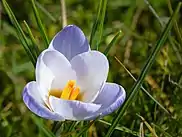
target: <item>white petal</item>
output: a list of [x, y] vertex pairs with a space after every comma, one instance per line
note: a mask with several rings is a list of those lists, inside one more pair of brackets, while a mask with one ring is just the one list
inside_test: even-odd
[[47, 99], [48, 90], [50, 89], [51, 85], [52, 82], [55, 77], [54, 75], [44, 62], [43, 58], [44, 56], [48, 51], [46, 50], [44, 50], [39, 56], [37, 60], [36, 69], [36, 82], [37, 82], [39, 86], [41, 91], [40, 90], [40, 95], [41, 95], [44, 101], [48, 100]]
[[43, 98], [47, 98], [47, 96], [49, 89], [63, 89], [66, 84], [68, 80], [76, 79], [75, 73], [73, 69], [72, 71], [71, 65], [64, 55], [59, 52], [55, 50], [46, 50], [42, 52], [38, 59], [36, 70], [36, 79], [41, 88], [44, 89]]
[[90, 52], [85, 52], [76, 56], [71, 60], [72, 68], [76, 71], [77, 81], [78, 86], [80, 86], [81, 90], [81, 92], [84, 92], [83, 97], [84, 98], [82, 98], [84, 102], [93, 102], [99, 93], [100, 89], [101, 91], [102, 86], [105, 82], [107, 78], [109, 67], [108, 61], [105, 55], [100, 52], [96, 51], [88, 51]]
[[85, 119], [93, 113], [97, 112], [101, 106], [100, 104], [86, 103], [80, 101], [74, 100], [73, 101], [69, 100], [64, 100], [59, 98], [53, 97], [55, 96], [50, 96], [49, 100], [51, 108], [57, 113], [62, 116], [66, 119], [71, 120], [83, 120]]

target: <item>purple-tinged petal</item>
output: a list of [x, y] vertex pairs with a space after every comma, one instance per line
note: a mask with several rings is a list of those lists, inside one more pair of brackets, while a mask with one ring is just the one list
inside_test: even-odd
[[50, 96], [49, 100], [51, 108], [57, 113], [62, 116], [66, 119], [71, 120], [83, 120], [91, 114], [98, 111], [101, 106], [100, 104], [86, 103], [75, 100], [64, 100], [59, 98], [53, 97], [55, 96]]
[[70, 60], [75, 56], [84, 52], [86, 52], [90, 50], [90, 47], [87, 39], [81, 29], [74, 25], [69, 25], [65, 27], [64, 27], [62, 31], [58, 32], [51, 42], [49, 46], [50, 49], [54, 49], [60, 52], [69, 60]]
[[99, 116], [101, 116], [102, 117], [111, 113], [122, 105], [126, 97], [126, 93], [123, 87], [117, 84], [113, 83], [106, 83], [103, 88], [101, 92], [93, 103], [97, 104], [101, 104], [102, 105], [100, 109], [95, 113], [91, 114], [91, 116], [86, 119], [90, 119], [88, 120], [93, 119], [94, 119]]
[[90, 52], [85, 52], [74, 57], [70, 62], [72, 66], [73, 69], [75, 70], [77, 78], [77, 83], [79, 87], [80, 85], [81, 92], [84, 92], [82, 97], [82, 101], [85, 102], [93, 102], [99, 93], [99, 92], [101, 89], [107, 78], [109, 68], [109, 64], [107, 59], [105, 55], [98, 51], [88, 51]]
[[22, 95], [23, 97], [24, 102], [29, 109], [34, 113], [39, 116], [44, 118], [47, 119], [58, 121], [63, 121], [64, 119], [63, 117], [56, 113], [51, 111], [45, 106], [44, 102], [41, 97], [38, 90], [39, 90], [39, 89], [35, 81], [31, 81], [33, 82], [28, 83], [25, 87]]

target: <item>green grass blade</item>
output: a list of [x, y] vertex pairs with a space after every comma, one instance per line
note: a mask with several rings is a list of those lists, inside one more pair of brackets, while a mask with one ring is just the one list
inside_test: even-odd
[[99, 36], [98, 34], [99, 39], [97, 41], [96, 47], [97, 45], [96, 49], [98, 50], [99, 49], [99, 45], [102, 39], [103, 33], [103, 27], [105, 16], [107, 5], [107, 0], [103, 0], [103, 6], [101, 16], [100, 23], [98, 28]]
[[[182, 83], [182, 73], [181, 73], [178, 80], [177, 85], [181, 85]], [[180, 86], [176, 86], [176, 87], [174, 90], [175, 95], [180, 88], [178, 87]]]
[[149, 2], [148, 0], [144, 0], [145, 4], [146, 3], [153, 14], [157, 19], [159, 22], [162, 27], [163, 25], [163, 23], [158, 15], [152, 6]]
[[99, 115], [96, 119], [90, 122], [84, 127], [83, 127], [82, 131], [81, 129], [80, 131], [76, 136], [76, 137], [80, 137], [82, 135], [86, 132], [87, 132], [88, 129], [101, 117]]
[[[91, 33], [90, 40], [90, 45], [92, 46], [94, 39], [95, 34], [96, 35], [97, 28], [99, 23], [99, 19], [100, 17], [101, 11], [103, 0], [100, 0], [100, 2], [98, 6], [97, 15], [96, 20], [94, 21]], [[94, 42], [94, 44], [95, 44], [95, 43]]]
[[[181, 65], [182, 63], [182, 57], [178, 50], [176, 46], [173, 42], [172, 38], [169, 34], [168, 39], [170, 44], [173, 50], [176, 54], [175, 54], [178, 59]], [[144, 0], [145, 2], [148, 6], [150, 10], [159, 22], [162, 28], [164, 27], [164, 23], [163, 23], [155, 10], [152, 6], [148, 1], [149, 0]], [[173, 10], [171, 8], [169, 3], [171, 2], [168, 2], [169, 6], [169, 10]], [[178, 29], [178, 25], [177, 27], [176, 31]], [[170, 11], [172, 12], [174, 11]]]
[[[174, 30], [176, 34], [178, 40], [181, 45], [182, 45], [182, 36], [178, 25], [176, 19], [174, 22]], [[173, 14], [173, 11], [172, 6], [170, 0], [167, 0], [168, 8], [171, 15]]]
[[34, 122], [44, 133], [47, 137], [56, 137], [49, 129], [44, 126], [42, 122], [41, 123], [39, 119], [37, 119], [33, 114], [31, 117]]
[[36, 7], [35, 2], [34, 0], [31, 0], [32, 4], [33, 11], [36, 19], [37, 24], [43, 39], [45, 44], [45, 48], [47, 48], [49, 45], [49, 41], [45, 31], [45, 29], [40, 18], [40, 16]]
[[60, 121], [54, 121], [51, 131], [55, 134], [58, 132], [59, 132], [59, 131], [62, 127], [64, 122]]
[[[139, 133], [135, 131], [131, 130], [128, 128], [121, 126], [123, 127], [116, 126], [115, 128], [116, 130], [128, 133], [134, 136], [139, 136]], [[111, 126], [111, 123], [108, 122], [103, 120], [99, 120], [97, 121], [106, 125]]]
[[29, 57], [29, 58], [34, 66], [35, 66], [36, 62], [36, 56], [34, 56], [29, 45], [26, 37], [22, 29], [21, 28], [21, 27], [16, 18], [11, 9], [6, 1], [6, 0], [1, 1], [3, 2], [3, 5], [11, 21], [14, 25], [16, 29], [16, 31], [18, 35], [18, 37], [22, 45], [26, 52]]
[[153, 50], [145, 64], [137, 81], [133, 86], [130, 93], [131, 93], [128, 97], [126, 101], [124, 102], [123, 106], [119, 109], [118, 114], [113, 120], [112, 124], [109, 129], [105, 137], [110, 137], [114, 129], [121, 119], [124, 113], [130, 105], [138, 93], [141, 86], [145, 77], [149, 71], [153, 63], [154, 62], [157, 55], [165, 41], [166, 40], [170, 30], [172, 28], [173, 22], [175, 18], [177, 13], [178, 13], [181, 6], [181, 2], [180, 2], [177, 7], [171, 18], [165, 28], [161, 36]]
[[[105, 16], [107, 5], [107, 0], [100, 0], [99, 7], [98, 5], [97, 17], [93, 25], [92, 31], [91, 34], [90, 43], [91, 47], [94, 43], [95, 47], [94, 48], [98, 50], [100, 44], [102, 40], [103, 32], [103, 27]], [[96, 39], [96, 43], [94, 42]]]
[[96, 120], [94, 120], [91, 122], [80, 131], [76, 136], [76, 137], [80, 137], [82, 135], [93, 125]]
[[163, 130], [165, 129], [163, 129], [159, 126], [153, 123], [152, 124], [154, 127], [165, 135], [165, 137], [174, 137], [168, 133]]
[[173, 51], [174, 51], [175, 54], [180, 63], [181, 65], [182, 63], [182, 56], [176, 46], [173, 42], [172, 38], [171, 37], [170, 35], [168, 38], [168, 39]]
[[32, 49], [33, 47], [32, 51], [35, 52], [35, 56], [38, 57], [40, 53], [40, 52], [37, 45], [36, 41], [31, 31], [31, 30], [26, 21], [24, 21], [24, 23], [29, 35], [32, 43], [33, 44]]
[[[163, 105], [162, 105], [148, 92], [142, 85], [141, 87], [142, 91], [146, 93], [158, 106], [159, 104], [159, 108], [160, 106], [162, 110], [163, 109], [166, 113], [170, 115], [170, 114], [167, 109], [164, 108]], [[115, 57], [116, 61], [123, 67], [133, 80], [136, 82], [137, 80], [131, 73], [124, 65], [117, 57]]]
[[111, 48], [115, 45], [116, 45], [116, 44], [119, 40], [123, 34], [124, 33], [120, 30], [115, 36], [110, 43], [106, 48], [103, 53], [107, 56], [108, 56], [108, 54]]
[[[82, 136], [83, 137], [88, 137], [88, 130], [86, 130]], [[84, 121], [83, 125], [84, 124], [85, 125], [89, 124], [89, 121]]]
[[36, 6], [49, 18], [55, 23], [57, 22], [57, 21], [53, 15], [48, 11], [46, 11], [48, 10], [44, 8], [41, 4], [36, 1], [35, 2]]
[[79, 121], [73, 121], [68, 130], [68, 132], [72, 132], [72, 131], [76, 126], [77, 124], [78, 126]]

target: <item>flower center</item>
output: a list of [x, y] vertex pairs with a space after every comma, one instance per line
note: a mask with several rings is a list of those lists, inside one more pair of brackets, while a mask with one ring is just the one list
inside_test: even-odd
[[50, 95], [67, 100], [75, 100], [79, 98], [80, 89], [77, 85], [76, 87], [76, 81], [74, 80], [69, 80], [66, 85], [63, 89], [64, 90], [55, 89], [51, 89], [49, 92], [49, 97]]

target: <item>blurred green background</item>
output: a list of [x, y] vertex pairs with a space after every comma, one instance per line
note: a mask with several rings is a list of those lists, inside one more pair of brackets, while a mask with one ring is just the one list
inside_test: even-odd
[[[141, 91], [136, 99], [128, 109], [121, 121], [122, 131], [115, 130], [113, 137], [117, 137], [121, 136], [126, 137], [138, 136], [143, 123], [143, 128], [147, 136], [153, 137], [150, 130], [136, 113], [144, 118], [159, 137], [164, 137], [168, 135], [176, 137], [182, 136], [182, 82], [178, 83], [182, 75], [182, 62], [181, 58], [182, 52], [182, 46], [174, 28], [170, 32], [172, 39], [172, 44], [167, 40], [156, 60], [150, 72], [147, 76], [143, 85], [147, 91], [169, 111], [170, 115], [163, 110], [151, 99], [143, 92]], [[149, 6], [142, 0], [108, 0], [108, 4], [105, 18], [102, 42], [99, 50], [103, 52], [106, 47], [119, 30], [122, 30], [123, 36], [115, 46], [110, 50], [108, 58], [110, 63], [110, 69], [108, 81], [115, 82], [122, 85], [128, 92], [134, 83], [134, 81], [128, 74], [115, 58], [116, 57], [128, 68], [133, 75], [137, 78], [148, 56], [163, 30], [159, 22], [149, 8]], [[35, 79], [34, 74], [34, 68], [20, 43], [14, 27], [10, 21], [8, 16], [1, 4], [0, 13], [0, 137], [32, 137], [36, 136], [41, 137], [46, 136], [45, 132], [38, 125], [36, 121], [44, 124], [46, 129], [51, 129], [53, 121], [44, 120], [33, 115], [25, 106], [22, 99], [22, 90], [26, 83]], [[96, 18], [99, 0], [66, 0], [67, 16], [68, 24], [74, 24], [80, 27], [89, 40], [94, 21]], [[62, 29], [61, 10], [60, 0], [38, 0], [36, 3], [43, 23], [50, 40], [56, 33]], [[27, 34], [23, 21], [26, 20], [31, 29], [40, 49], [44, 48], [42, 39], [36, 23], [30, 0], [7, 0], [15, 15]], [[161, 22], [166, 24], [170, 16], [169, 4], [169, 0], [150, 0], [151, 5], [158, 15]], [[107, 131], [108, 126], [100, 122], [96, 122], [89, 130], [89, 137], [103, 137]], [[177, 23], [181, 31], [182, 27], [181, 12], [178, 14]], [[103, 118], [106, 121], [111, 122], [115, 112], [110, 115]], [[173, 0], [171, 4], [173, 9], [177, 6], [177, 1]]]

